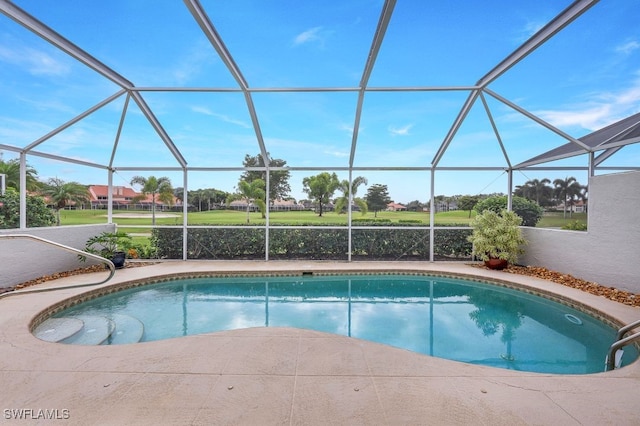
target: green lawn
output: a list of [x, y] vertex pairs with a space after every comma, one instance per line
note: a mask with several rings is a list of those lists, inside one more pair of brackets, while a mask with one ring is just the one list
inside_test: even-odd
[[537, 227], [552, 228], [561, 228], [565, 225], [572, 222], [577, 221], [586, 224], [587, 222], [587, 213], [572, 213], [571, 217], [567, 211], [566, 218], [563, 212], [544, 212], [542, 219], [538, 222]]
[[[293, 211], [289, 212], [270, 212], [270, 224], [326, 224], [347, 225], [347, 215], [330, 212], [325, 212], [322, 217], [311, 211]], [[247, 216], [245, 211], [223, 210], [188, 213], [188, 225], [237, 225], [246, 224]], [[63, 210], [61, 214], [61, 225], [70, 225], [106, 223], [107, 218], [106, 210]], [[353, 219], [383, 219], [395, 222], [402, 220], [420, 221], [426, 225], [429, 225], [429, 214], [424, 212], [389, 212], [385, 211], [375, 214], [370, 212], [363, 216], [357, 212], [352, 215]], [[144, 226], [152, 226], [151, 213], [147, 212], [121, 211], [113, 212], [113, 221], [119, 225], [134, 226], [142, 226], [138, 229], [145, 230]], [[468, 212], [454, 211], [455, 212], [437, 213], [436, 218], [436, 224], [465, 223], [470, 221]], [[156, 217], [156, 225], [182, 225], [182, 213], [171, 212], [172, 217]], [[264, 224], [265, 220], [261, 218], [260, 213], [253, 212], [249, 214], [250, 224]], [[134, 218], [122, 217], [128, 214], [145, 215], [140, 218]], [[130, 232], [137, 232], [128, 228]]]
[[[311, 211], [292, 211], [290, 212], [271, 212], [270, 217], [270, 223], [275, 225], [282, 224], [324, 224], [347, 225], [347, 215], [330, 212], [325, 212], [322, 217]], [[247, 212], [230, 210], [216, 210], [212, 211], [188, 213], [188, 225], [239, 225], [246, 224]], [[129, 233], [148, 233], [152, 222], [150, 212], [120, 211], [113, 212], [113, 221], [120, 226], [127, 226], [122, 229]], [[63, 210], [61, 214], [61, 225], [98, 224], [107, 222], [107, 215], [105, 210]], [[393, 212], [383, 211], [376, 214], [369, 212], [364, 216], [357, 212], [352, 215], [353, 219], [383, 219], [395, 222], [402, 220], [420, 221], [423, 225], [428, 225], [430, 217], [427, 212]], [[586, 213], [575, 213], [564, 218], [562, 212], [544, 213], [542, 220], [538, 223], [538, 227], [561, 227], [565, 224], [577, 220], [586, 224]], [[452, 211], [435, 214], [435, 225], [462, 224], [467, 224], [471, 221], [468, 211]], [[182, 226], [182, 213], [172, 213], [173, 217], [156, 217], [156, 224], [162, 226]], [[250, 213], [249, 218], [250, 224], [262, 225], [266, 222], [259, 213]], [[128, 214], [145, 215], [139, 218], [133, 218], [121, 217]]]

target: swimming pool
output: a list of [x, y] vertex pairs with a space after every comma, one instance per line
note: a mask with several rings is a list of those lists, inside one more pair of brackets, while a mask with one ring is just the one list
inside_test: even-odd
[[[552, 300], [506, 287], [450, 277], [394, 274], [390, 275], [317, 275], [311, 276], [198, 278], [182, 279], [136, 287], [99, 297], [62, 310], [38, 325], [33, 334], [44, 340], [81, 344], [115, 344], [158, 340], [218, 331], [254, 327], [296, 327], [344, 335], [386, 344], [428, 355], [481, 365], [525, 371], [564, 374], [583, 374], [603, 371], [606, 352], [616, 336], [614, 328], [583, 312]], [[623, 366], [633, 362], [639, 354], [633, 346], [625, 348]]]

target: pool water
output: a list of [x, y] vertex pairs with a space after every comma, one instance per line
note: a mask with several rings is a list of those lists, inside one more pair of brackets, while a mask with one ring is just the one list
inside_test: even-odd
[[[57, 321], [89, 322], [89, 328], [58, 341], [82, 344], [111, 344], [158, 340], [218, 331], [255, 327], [296, 327], [349, 336], [381, 343], [428, 355], [475, 364], [516, 370], [564, 374], [583, 374], [603, 371], [606, 353], [615, 338], [616, 330], [593, 317], [564, 305], [541, 297], [499, 286], [453, 278], [406, 275], [345, 275], [337, 276], [203, 278], [178, 280], [129, 289], [74, 306], [55, 315]], [[626, 366], [639, 356], [634, 346], [627, 346], [621, 363]], [[56, 330], [44, 325], [36, 336]]]

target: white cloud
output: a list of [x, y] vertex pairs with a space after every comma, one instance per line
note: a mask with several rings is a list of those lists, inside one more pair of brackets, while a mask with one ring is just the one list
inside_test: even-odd
[[202, 71], [208, 64], [213, 63], [214, 59], [210, 45], [203, 42], [196, 42], [186, 53], [179, 58], [178, 64], [174, 69], [170, 70], [173, 75], [174, 80], [180, 85], [188, 83], [193, 77], [202, 73]]
[[209, 109], [205, 107], [197, 106], [192, 106], [191, 109], [194, 112], [214, 117], [220, 120], [228, 123], [233, 124], [246, 128], [251, 128], [252, 126], [241, 120], [235, 119], [226, 115], [214, 112]]
[[327, 155], [339, 158], [349, 157], [350, 155], [350, 153], [342, 151], [337, 151], [335, 150], [333, 151], [326, 150], [322, 152]]
[[410, 135], [410, 131], [414, 124], [409, 124], [402, 127], [388, 126], [388, 130], [392, 136], [405, 136]]
[[56, 76], [65, 75], [70, 72], [70, 68], [68, 64], [58, 59], [43, 51], [15, 44], [11, 48], [0, 45], [0, 61], [12, 64], [23, 68], [33, 75], [49, 75]]
[[[350, 134], [353, 134], [354, 129], [352, 125], [345, 124], [343, 123], [338, 127], [339, 129], [340, 130]], [[360, 128], [359, 132], [362, 132], [363, 128]]]
[[640, 48], [640, 42], [633, 40], [632, 40], [616, 47], [615, 51], [620, 52], [625, 54], [629, 54], [634, 51]]
[[299, 34], [295, 37], [293, 42], [295, 46], [313, 42], [317, 42], [323, 46], [324, 38], [321, 34], [323, 27], [319, 26], [307, 30]]
[[640, 97], [640, 79], [637, 79], [630, 88], [613, 93], [606, 92], [593, 95], [591, 99], [584, 103], [569, 106], [562, 110], [541, 110], [533, 113], [557, 127], [579, 126], [590, 131], [594, 131], [639, 111]]
[[544, 26], [546, 22], [527, 22], [521, 30], [520, 34], [517, 36], [516, 41], [519, 45], [520, 44], [527, 40], [540, 30]]

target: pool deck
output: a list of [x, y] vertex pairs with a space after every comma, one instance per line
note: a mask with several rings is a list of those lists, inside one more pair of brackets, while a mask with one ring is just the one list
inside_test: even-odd
[[[49, 343], [37, 339], [29, 332], [28, 324], [41, 311], [56, 302], [91, 289], [87, 288], [11, 296], [0, 299], [0, 423], [19, 424], [52, 423], [44, 417], [54, 415], [55, 424], [99, 425], [197, 425], [226, 424], [267, 425], [386, 424], [481, 425], [640, 425], [640, 362], [611, 372], [585, 375], [557, 375], [520, 372], [466, 364], [422, 355], [358, 339], [292, 328], [254, 328], [121, 346], [78, 346]], [[506, 280], [565, 296], [606, 313], [626, 324], [640, 318], [640, 310], [543, 280], [454, 263], [372, 262], [323, 262], [179, 261], [119, 270], [109, 284], [185, 272], [231, 272], [372, 271], [376, 270], [435, 271]], [[48, 287], [91, 282], [106, 273], [67, 277], [39, 286]], [[15, 418], [20, 414], [30, 422]]]

